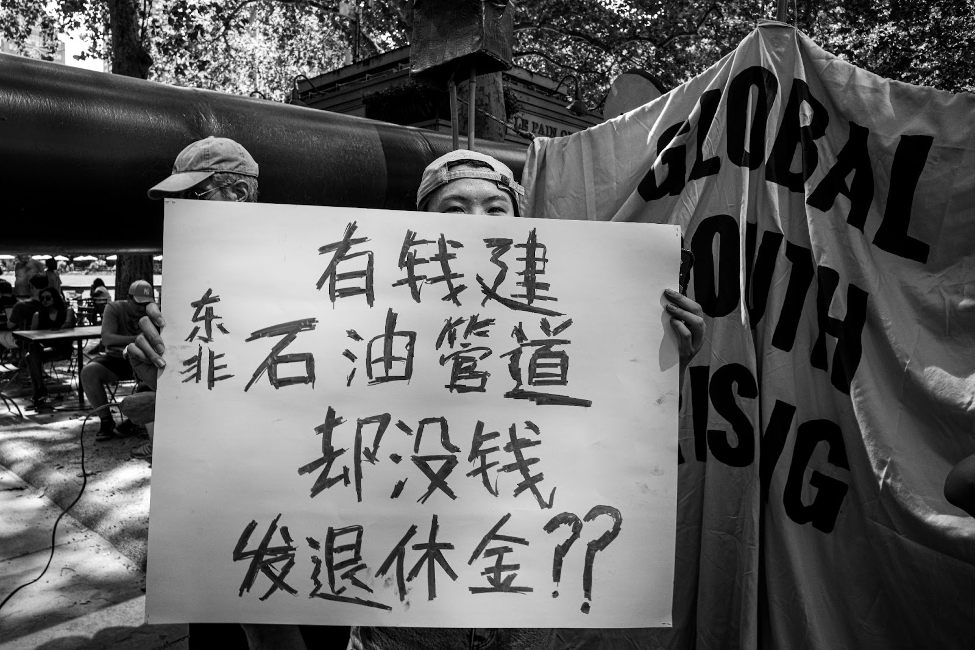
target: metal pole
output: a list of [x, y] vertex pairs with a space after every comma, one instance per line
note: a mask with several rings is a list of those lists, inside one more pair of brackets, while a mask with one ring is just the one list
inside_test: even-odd
[[360, 57], [360, 12], [358, 7], [354, 15], [354, 27], [355, 33], [354, 40], [353, 63], [357, 62]]
[[468, 149], [474, 152], [475, 128], [475, 102], [476, 80], [476, 72], [473, 65], [469, 72], [468, 127]]
[[777, 0], [776, 20], [782, 22], [786, 22], [787, 14], [787, 0]]
[[451, 117], [452, 150], [459, 150], [459, 130], [458, 107], [457, 87], [453, 76], [448, 82]]

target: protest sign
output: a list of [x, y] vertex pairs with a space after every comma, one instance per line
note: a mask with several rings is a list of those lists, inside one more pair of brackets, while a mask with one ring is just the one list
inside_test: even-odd
[[706, 313], [706, 345], [691, 362], [680, 418], [679, 497], [674, 629], [603, 637], [607, 647], [744, 648], [879, 648], [974, 647], [974, 520], [942, 495], [945, 478], [956, 463], [974, 452], [974, 97], [884, 80], [832, 56], [786, 24], [764, 24], [705, 73], [644, 106], [576, 135], [534, 141], [523, 177], [533, 218], [678, 224], [695, 259], [689, 292]]
[[670, 625], [673, 574], [679, 361], [676, 340], [662, 306], [662, 291], [678, 284], [679, 235], [676, 226], [594, 224], [355, 209], [167, 200], [164, 239], [167, 366], [159, 382], [149, 545], [147, 611], [153, 622], [191, 621], [481, 627], [605, 627]]

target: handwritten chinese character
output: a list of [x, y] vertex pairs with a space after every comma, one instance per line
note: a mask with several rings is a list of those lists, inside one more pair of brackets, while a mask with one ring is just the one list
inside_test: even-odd
[[[407, 575], [406, 581], [411, 582], [418, 576], [422, 568], [427, 564], [428, 600], [434, 600], [436, 596], [436, 564], [441, 566], [443, 570], [453, 581], [457, 580], [457, 575], [448, 563], [443, 554], [444, 550], [454, 550], [454, 545], [450, 543], [438, 542], [437, 537], [439, 528], [437, 515], [433, 515], [428, 543], [413, 544], [411, 549], [424, 551], [421, 557]], [[396, 561], [396, 576], [400, 600], [404, 601], [406, 594], [406, 586], [403, 573], [406, 550], [406, 545], [417, 532], [417, 525], [412, 525], [408, 531], [385, 560], [377, 572], [376, 577], [385, 576], [392, 564]]]
[[344, 466], [342, 473], [336, 476], [330, 476], [333, 465], [337, 459], [345, 453], [347, 449], [337, 449], [333, 444], [333, 434], [336, 428], [345, 422], [342, 417], [337, 417], [334, 408], [329, 405], [324, 423], [314, 428], [317, 434], [322, 436], [321, 450], [322, 456], [298, 469], [298, 475], [304, 475], [324, 466], [312, 487], [310, 493], [310, 498], [313, 498], [325, 489], [331, 488], [342, 479], [344, 486], [350, 485], [348, 466]]
[[[328, 280], [329, 286], [328, 290], [330, 299], [334, 306], [337, 298], [344, 298], [359, 295], [365, 295], [368, 305], [372, 308], [374, 300], [374, 285], [373, 272], [374, 256], [372, 251], [363, 251], [350, 254], [352, 247], [367, 242], [368, 238], [352, 238], [358, 226], [355, 221], [348, 224], [342, 240], [319, 247], [318, 251], [320, 255], [332, 252], [333, 256], [316, 285], [319, 291]], [[342, 264], [347, 264], [352, 260], [366, 255], [366, 269], [343, 272], [339, 272], [338, 267]], [[337, 283], [345, 281], [358, 281], [363, 284], [356, 286], [344, 286], [337, 288]]]
[[499, 293], [499, 289], [506, 278], [509, 266], [501, 259], [512, 248], [513, 240], [505, 238], [492, 238], [484, 240], [487, 247], [493, 249], [490, 260], [500, 269], [490, 288], [480, 276], [476, 274], [476, 280], [482, 288], [483, 295], [482, 306], [490, 299], [494, 300], [513, 310], [524, 311], [552, 317], [561, 316], [560, 312], [542, 307], [536, 302], [557, 301], [556, 297], [545, 295], [551, 285], [538, 279], [545, 274], [548, 260], [546, 246], [538, 242], [535, 229], [531, 229], [525, 244], [516, 244], [515, 248], [523, 250], [525, 256], [515, 258], [523, 263], [522, 270], [516, 272], [522, 278], [515, 284], [523, 289], [523, 293], [515, 293], [506, 298]]
[[[513, 552], [513, 547], [504, 545], [488, 547], [490, 543], [497, 542], [529, 546], [529, 542], [525, 539], [512, 536], [500, 535], [499, 531], [511, 519], [511, 513], [506, 513], [481, 540], [468, 562], [471, 566], [480, 554], [486, 559], [495, 558], [494, 563], [481, 571], [481, 575], [485, 576], [490, 586], [486, 587], [469, 587], [469, 591], [474, 594], [495, 593], [527, 593], [532, 592], [534, 588], [523, 586], [514, 586], [513, 584], [521, 565], [513, 563], [505, 565], [505, 554]], [[504, 578], [502, 573], [509, 573]]]
[[[342, 595], [348, 591], [346, 586], [337, 587], [337, 576], [354, 587], [372, 594], [373, 590], [358, 578], [356, 574], [368, 568], [362, 561], [361, 550], [363, 527], [359, 525], [338, 528], [328, 527], [325, 543], [325, 561], [327, 576], [328, 592], [323, 592], [320, 577], [323, 561], [314, 554], [312, 560], [314, 567], [311, 577], [315, 586], [309, 596], [336, 602], [348, 603], [390, 611], [391, 607], [380, 602], [357, 596]], [[307, 537], [308, 544], [315, 550], [319, 550], [320, 546], [316, 540]], [[343, 538], [354, 537], [351, 542], [343, 543]]]
[[[517, 437], [515, 423], [509, 427], [509, 442], [505, 445], [504, 451], [514, 454], [515, 462], [503, 466], [499, 472], [517, 472], [523, 477], [513, 492], [514, 497], [528, 489], [536, 499], [540, 509], [552, 509], [556, 487], [551, 490], [548, 501], [544, 500], [537, 486], [544, 478], [543, 473], [531, 474], [531, 467], [541, 461], [537, 458], [527, 458], [523, 450], [541, 444], [540, 440]], [[538, 437], [540, 433], [539, 429], [533, 422], [525, 421], [525, 427]]]
[[[251, 551], [245, 551], [251, 535], [257, 527], [257, 522], [253, 520], [248, 524], [239, 539], [233, 552], [233, 562], [251, 559], [249, 567], [239, 589], [239, 598], [246, 591], [250, 592], [259, 571], [271, 581], [271, 587], [259, 600], [265, 600], [279, 589], [296, 596], [298, 592], [284, 581], [294, 564], [295, 548], [286, 526], [281, 527], [280, 534], [285, 543], [284, 545], [272, 547], [270, 543], [278, 527], [278, 522], [281, 517], [280, 512], [273, 521], [256, 549]], [[283, 562], [284, 566], [275, 571], [275, 565]]]
[[[183, 375], [190, 375], [182, 382], [186, 383], [193, 380], [197, 384], [201, 381], [203, 373], [203, 349], [202, 345], [198, 344], [198, 353], [182, 361], [182, 365], [187, 368], [179, 372]], [[216, 371], [226, 369], [226, 364], [217, 365], [216, 361], [224, 357], [224, 353], [216, 354], [214, 350], [207, 347], [207, 354], [208, 361], [207, 365], [207, 386], [209, 390], [212, 390], [216, 382], [228, 379], [234, 377], [231, 374], [217, 375]]]
[[[488, 328], [496, 321], [492, 319], [479, 320], [479, 314], [471, 316], [463, 334], [463, 339], [460, 343], [460, 349], [440, 357], [440, 363], [443, 367], [447, 362], [451, 361], [451, 373], [449, 383], [445, 386], [451, 392], [465, 393], [472, 392], [484, 392], [490, 373], [476, 368], [478, 363], [492, 354], [492, 350], [485, 346], [473, 346], [468, 339], [473, 336], [488, 337]], [[436, 342], [436, 349], [440, 350], [447, 340], [450, 349], [454, 349], [457, 338], [457, 330], [465, 320], [461, 318], [455, 319], [447, 318]]]
[[[185, 341], [192, 342], [195, 337], [203, 341], [208, 343], [213, 341], [213, 321], [223, 318], [215, 314], [213, 304], [220, 302], [220, 297], [212, 295], [212, 289], [208, 288], [200, 300], [191, 302], [191, 306], [195, 309], [191, 322], [196, 323], [204, 322], [204, 335], [198, 336], [200, 329], [200, 325], [195, 325]], [[217, 329], [226, 335], [230, 333], [222, 323], [217, 323]], [[203, 316], [200, 315], [203, 310]]]
[[[277, 389], [285, 386], [297, 384], [312, 384], [314, 388], [315, 378], [315, 367], [314, 358], [311, 353], [301, 353], [282, 355], [282, 351], [295, 340], [300, 332], [314, 330], [318, 321], [314, 318], [309, 318], [279, 324], [253, 332], [244, 342], [249, 342], [262, 338], [278, 336], [284, 336], [280, 342], [275, 345], [270, 353], [254, 372], [252, 377], [245, 387], [246, 392], [267, 370], [269, 383]], [[292, 377], [280, 378], [278, 372], [278, 368], [281, 364], [303, 362], [305, 367], [305, 375]]]
[[[413, 370], [414, 347], [416, 340], [416, 331], [396, 331], [398, 314], [390, 308], [387, 313], [385, 324], [384, 333], [371, 339], [367, 347], [366, 367], [370, 385], [395, 381], [410, 381]], [[394, 343], [397, 339], [403, 340], [403, 349], [402, 356], [394, 353]], [[382, 365], [378, 371], [373, 370], [376, 364]]]
[[[406, 276], [394, 283], [393, 287], [406, 285], [410, 288], [412, 300], [420, 304], [422, 285], [444, 283], [447, 291], [441, 300], [460, 306], [459, 295], [467, 288], [464, 284], [456, 286], [454, 281], [462, 278], [463, 274], [453, 272], [449, 263], [457, 257], [451, 250], [464, 247], [459, 241], [446, 239], [442, 232], [437, 242], [424, 239], [418, 240], [416, 232], [408, 230], [398, 259], [398, 268], [407, 272]], [[417, 267], [432, 262], [439, 263], [441, 275], [430, 276], [417, 274]], [[419, 257], [415, 249], [420, 247], [437, 244], [437, 252], [430, 258]]]
[[541, 329], [547, 338], [531, 340], [527, 337], [520, 322], [513, 330], [512, 335], [520, 346], [499, 356], [509, 358], [508, 368], [511, 377], [516, 383], [516, 387], [504, 394], [506, 398], [531, 400], [538, 405], [565, 405], [587, 407], [592, 406], [592, 401], [558, 394], [523, 389], [523, 372], [521, 366], [523, 351], [531, 351], [529, 358], [526, 383], [531, 386], [564, 386], [568, 384], [569, 357], [565, 350], [554, 348], [568, 345], [572, 342], [566, 338], [554, 338], [572, 325], [570, 318], [552, 329], [547, 319], [543, 318], [540, 322]]

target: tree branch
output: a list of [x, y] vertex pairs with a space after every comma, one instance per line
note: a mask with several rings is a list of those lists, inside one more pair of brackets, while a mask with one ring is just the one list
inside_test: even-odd
[[547, 54], [534, 50], [525, 50], [527, 51], [513, 52], [513, 59], [518, 58], [532, 56], [536, 56], [541, 58], [560, 68], [574, 71], [578, 74], [584, 74], [588, 72], [578, 67], [558, 62]]
[[655, 45], [656, 49], [662, 49], [673, 41], [683, 37], [697, 35], [709, 14], [715, 11], [720, 18], [722, 17], [722, 12], [717, 4], [714, 3], [703, 12], [696, 24], [694, 29], [690, 31], [680, 32], [674, 34], [670, 36], [663, 41]]

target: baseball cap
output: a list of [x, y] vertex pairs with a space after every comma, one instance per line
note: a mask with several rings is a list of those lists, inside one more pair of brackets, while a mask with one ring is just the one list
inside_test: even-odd
[[143, 304], [147, 304], [154, 301], [155, 297], [153, 288], [146, 280], [136, 280], [129, 286], [128, 296], [138, 303]]
[[150, 189], [147, 195], [152, 199], [159, 199], [165, 196], [186, 191], [216, 173], [233, 173], [258, 178], [258, 165], [244, 147], [230, 139], [210, 136], [192, 143], [182, 150], [176, 159], [170, 176]]
[[[417, 208], [421, 209], [429, 195], [441, 187], [455, 180], [465, 178], [481, 179], [493, 181], [512, 197], [513, 205], [518, 209], [519, 197], [524, 196], [524, 188], [514, 180], [514, 176], [510, 168], [500, 161], [488, 155], [469, 150], [460, 149], [448, 153], [436, 159], [425, 168], [417, 194]], [[466, 167], [462, 166], [449, 169], [450, 163], [461, 163], [466, 161], [473, 161], [486, 164], [492, 169]]]

